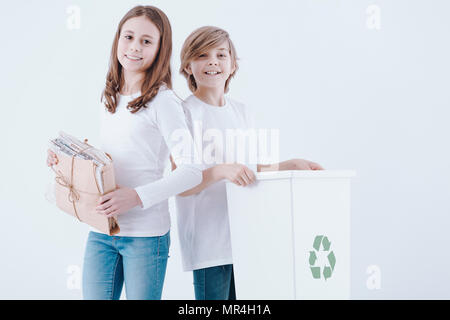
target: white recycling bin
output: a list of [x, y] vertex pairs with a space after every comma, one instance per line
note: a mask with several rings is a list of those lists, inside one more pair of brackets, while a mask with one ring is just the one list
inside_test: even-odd
[[282, 171], [257, 173], [257, 181], [250, 186], [241, 187], [231, 183], [226, 183], [232, 246], [236, 293], [237, 299], [350, 299], [350, 189], [351, 177], [355, 176], [355, 172], [350, 170], [303, 170], [301, 171]]

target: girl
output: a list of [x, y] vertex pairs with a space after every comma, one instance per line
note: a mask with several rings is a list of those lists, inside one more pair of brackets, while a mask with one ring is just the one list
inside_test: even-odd
[[[102, 95], [100, 137], [101, 149], [109, 153], [114, 161], [115, 177], [119, 188], [101, 197], [97, 208], [98, 214], [117, 217], [121, 232], [113, 237], [91, 229], [86, 246], [83, 270], [83, 295], [85, 299], [119, 299], [125, 282], [127, 299], [161, 299], [170, 242], [170, 218], [167, 198], [193, 187], [201, 182], [201, 170], [193, 164], [194, 155], [178, 152], [170, 136], [175, 129], [188, 131], [182, 108], [172, 90], [170, 63], [172, 44], [171, 26], [167, 17], [160, 9], [150, 6], [137, 6], [129, 11], [120, 22], [113, 42], [109, 69], [106, 79], [106, 86]], [[170, 152], [179, 169], [164, 178], [163, 173]], [[48, 165], [57, 163], [56, 154], [49, 152]]]
[[[212, 136], [222, 136], [214, 146], [209, 145], [199, 152], [203, 157], [203, 180], [201, 184], [183, 193], [176, 197], [178, 224], [184, 271], [193, 270], [194, 286], [196, 299], [235, 299], [235, 295], [230, 234], [227, 207], [225, 179], [241, 186], [247, 186], [255, 181], [255, 174], [248, 166], [238, 163], [232, 157], [233, 148], [222, 143], [230, 129], [252, 129], [252, 118], [246, 106], [226, 96], [231, 78], [238, 70], [236, 50], [227, 32], [219, 28], [207, 26], [197, 29], [185, 40], [181, 53], [181, 62], [180, 73], [184, 75], [193, 94], [182, 103], [191, 132], [195, 135], [196, 129], [201, 125], [201, 137], [206, 140]], [[317, 170], [322, 168], [319, 164], [301, 159], [293, 159], [276, 164], [268, 165], [256, 164], [257, 171], [308, 169]], [[214, 160], [207, 163], [206, 158]], [[172, 168], [176, 168], [176, 164], [172, 163]]]

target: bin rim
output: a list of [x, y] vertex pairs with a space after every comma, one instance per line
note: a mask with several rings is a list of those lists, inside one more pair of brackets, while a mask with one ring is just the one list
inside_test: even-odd
[[262, 172], [256, 173], [257, 180], [287, 179], [294, 178], [317, 178], [321, 179], [326, 178], [351, 178], [356, 176], [356, 172], [353, 170], [288, 170], [284, 171], [278, 171]]

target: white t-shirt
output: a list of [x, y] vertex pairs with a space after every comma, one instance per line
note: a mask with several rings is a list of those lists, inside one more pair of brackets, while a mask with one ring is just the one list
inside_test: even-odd
[[[189, 189], [201, 183], [202, 178], [201, 167], [194, 164], [195, 148], [185, 148], [181, 152], [172, 138], [173, 131], [181, 129], [188, 131], [180, 99], [176, 97], [172, 90], [162, 88], [149, 104], [144, 108], [133, 114], [126, 108], [129, 102], [139, 96], [140, 93], [129, 96], [120, 95], [115, 114], [110, 113], [102, 102], [100, 110], [100, 148], [111, 155], [114, 165], [116, 184], [135, 189], [143, 204], [117, 216], [120, 232], [118, 236], [133, 236], [138, 237], [163, 235], [170, 230], [170, 216], [168, 208], [168, 198]], [[164, 177], [164, 171], [169, 162], [170, 152], [178, 168]], [[90, 228], [94, 231], [100, 231]]]
[[[232, 255], [225, 180], [221, 180], [211, 185], [197, 194], [185, 197], [176, 196], [177, 217], [179, 237], [182, 256], [183, 269], [187, 271], [232, 263]], [[235, 139], [234, 147], [227, 137], [227, 131], [238, 129], [245, 129], [252, 128], [253, 122], [249, 112], [246, 106], [227, 97], [225, 99], [225, 105], [220, 107], [210, 105], [191, 95], [182, 103], [186, 116], [186, 121], [202, 158], [202, 166], [203, 170], [221, 163], [228, 163], [237, 162], [245, 164], [256, 173], [256, 161], [251, 166], [248, 161], [236, 161], [237, 153], [236, 148], [238, 144]]]

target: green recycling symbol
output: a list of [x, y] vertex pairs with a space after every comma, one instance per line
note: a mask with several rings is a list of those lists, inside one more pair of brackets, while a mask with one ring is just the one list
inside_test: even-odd
[[[309, 252], [309, 263], [313, 278], [316, 279], [320, 279], [322, 274], [325, 280], [325, 281], [332, 276], [336, 262], [335, 254], [330, 249], [331, 243], [326, 236], [321, 235], [317, 235], [314, 240], [313, 247], [315, 250]], [[328, 263], [323, 266], [316, 266], [317, 259], [317, 253], [321, 252], [320, 248], [325, 252], [329, 252], [327, 256]]]

